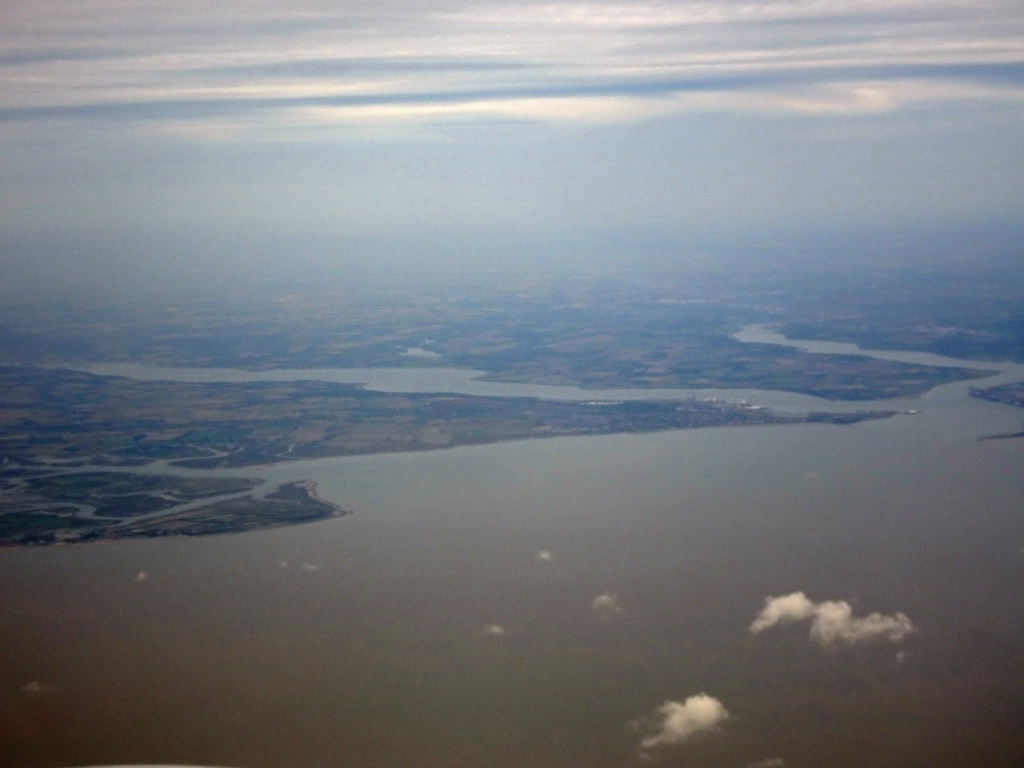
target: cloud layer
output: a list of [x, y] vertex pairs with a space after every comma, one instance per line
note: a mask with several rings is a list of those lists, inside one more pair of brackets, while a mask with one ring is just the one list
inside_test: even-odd
[[710, 109], [824, 112], [890, 109], [901, 103], [985, 93], [1020, 96], [1024, 77], [1019, 8], [1014, 1], [994, 0], [977, 8], [961, 3], [908, 0], [851, 3], [796, 0], [778, 3], [690, 2], [569, 2], [509, 4], [486, 2], [316, 4], [303, 2], [209, 3], [186, 0], [171, 7], [156, 0], [78, 4], [37, 0], [6, 8], [0, 58], [4, 98], [0, 121], [57, 118], [235, 121], [273, 110], [281, 124], [506, 119], [597, 122], [634, 121], [669, 112]]
[[[426, 264], [544, 259], [675, 257], [772, 242], [783, 235], [840, 226], [876, 234], [882, 228], [1018, 220], [1024, 188], [1024, 155], [1019, 151], [1024, 84], [1024, 21], [1017, 0], [992, 0], [981, 5], [942, 0], [733, 2], [729, 0], [610, 0], [537, 2], [365, 0], [325, 3], [308, 0], [180, 0], [7, 0], [0, 11], [0, 244], [10, 256], [0, 266], [8, 283], [124, 280], [127, 274], [154, 285], [150, 272], [260, 265], [290, 271], [296, 259], [316, 268], [351, 264], [377, 270], [382, 262]], [[64, 253], [71, 247], [78, 255], [71, 275]]]
[[720, 700], [703, 693], [688, 698], [683, 702], [667, 700], [655, 710], [655, 714], [650, 720], [652, 732], [640, 741], [640, 752], [645, 753], [653, 749], [678, 745], [699, 734], [715, 730], [730, 717]]
[[898, 642], [912, 632], [914, 628], [909, 618], [903, 612], [888, 616], [876, 612], [860, 618], [854, 617], [851, 605], [845, 601], [826, 601], [815, 603], [808, 599], [803, 592], [795, 592], [784, 596], [767, 598], [763, 609], [750, 625], [750, 631], [756, 634], [782, 623], [811, 620], [810, 638], [822, 646], [849, 645], [876, 639]]

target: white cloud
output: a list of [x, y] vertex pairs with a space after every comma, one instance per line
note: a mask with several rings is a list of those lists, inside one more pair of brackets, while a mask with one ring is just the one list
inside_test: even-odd
[[876, 612], [862, 618], [853, 618], [851, 605], [844, 601], [829, 601], [818, 604], [816, 611], [816, 615], [811, 627], [811, 637], [824, 646], [841, 643], [853, 644], [865, 640], [880, 638], [896, 642], [902, 639], [914, 629], [910, 620], [903, 612], [888, 617]]
[[750, 632], [757, 634], [778, 624], [811, 619], [810, 638], [822, 646], [856, 643], [876, 639], [882, 639], [897, 643], [914, 630], [909, 617], [902, 613], [887, 616], [876, 612], [861, 618], [854, 618], [851, 605], [845, 601], [824, 601], [816, 604], [809, 600], [803, 592], [795, 592], [785, 596], [767, 598], [763, 609], [750, 625]]
[[548, 550], [540, 550], [535, 556], [537, 560], [544, 562], [551, 562], [554, 558], [553, 553]]
[[607, 124], [635, 122], [682, 111], [689, 106], [684, 100], [663, 97], [585, 96], [581, 95], [534, 97], [503, 95], [491, 99], [471, 100], [453, 100], [447, 103], [386, 103], [373, 105], [308, 107], [289, 111], [300, 119], [312, 123], [342, 127], [364, 124], [403, 123], [439, 124], [463, 121], [467, 119], [537, 121], [556, 123], [578, 123]]
[[811, 617], [814, 612], [814, 605], [803, 592], [797, 592], [781, 597], [771, 597], [766, 599], [765, 607], [750, 626], [750, 632], [758, 633], [781, 622], [799, 620]]
[[134, 579], [139, 582], [148, 580], [148, 573], [145, 571], [139, 571]]
[[715, 730], [719, 725], [729, 718], [729, 714], [719, 700], [706, 694], [701, 694], [689, 697], [683, 702], [667, 700], [655, 710], [655, 715], [647, 721], [653, 732], [641, 740], [640, 745], [641, 754], [659, 747], [676, 746], [699, 734]]
[[502, 625], [495, 623], [491, 623], [484, 627], [481, 633], [485, 636], [496, 637], [505, 635], [507, 631]]
[[623, 613], [623, 607], [617, 596], [611, 593], [605, 593], [595, 598], [592, 602], [592, 608], [600, 620], [607, 621]]

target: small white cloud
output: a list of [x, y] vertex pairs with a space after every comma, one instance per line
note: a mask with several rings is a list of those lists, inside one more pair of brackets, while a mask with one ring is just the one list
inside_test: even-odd
[[655, 748], [679, 745], [698, 734], [715, 730], [720, 724], [730, 717], [720, 700], [703, 693], [688, 698], [683, 702], [667, 700], [655, 710], [655, 715], [649, 719], [648, 724], [653, 732], [641, 740], [640, 745], [641, 754]]
[[914, 630], [909, 617], [902, 613], [886, 616], [876, 612], [862, 618], [854, 618], [850, 604], [845, 601], [825, 601], [813, 604], [802, 592], [795, 592], [785, 596], [767, 598], [763, 609], [750, 626], [750, 632], [757, 634], [780, 623], [811, 619], [810, 638], [823, 646], [850, 644], [876, 639], [883, 639], [897, 643]]
[[484, 627], [481, 633], [485, 636], [496, 637], [505, 635], [507, 631], [504, 627], [496, 623], [491, 623]]
[[814, 612], [814, 604], [807, 598], [803, 592], [795, 592], [782, 597], [770, 597], [766, 599], [765, 606], [750, 626], [750, 632], [758, 633], [781, 622], [800, 620], [811, 617]]
[[913, 631], [912, 621], [904, 614], [898, 613], [892, 616], [885, 616], [876, 612], [862, 618], [853, 618], [851, 605], [844, 601], [828, 601], [818, 604], [815, 618], [811, 626], [811, 637], [822, 645], [829, 645], [841, 643], [853, 644], [862, 641], [878, 638], [898, 642]]
[[146, 571], [139, 571], [134, 579], [138, 582], [142, 582], [148, 580], [149, 576]]
[[322, 566], [318, 564], [314, 564], [306, 562], [304, 562], [301, 567], [303, 571], [310, 572], [315, 572], [321, 570]]
[[425, 359], [432, 359], [441, 358], [440, 354], [434, 351], [426, 349], [422, 347], [407, 347], [404, 352], [400, 353], [402, 356]]
[[592, 609], [601, 621], [608, 621], [623, 613], [623, 608], [621, 603], [617, 597], [611, 593], [605, 593], [595, 598], [592, 602]]
[[554, 558], [553, 553], [548, 550], [540, 550], [535, 556], [537, 560], [544, 562], [551, 562]]

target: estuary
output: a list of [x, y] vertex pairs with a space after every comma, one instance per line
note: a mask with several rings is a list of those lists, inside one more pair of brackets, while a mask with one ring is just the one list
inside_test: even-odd
[[[243, 470], [270, 483], [313, 479], [322, 496], [356, 513], [318, 523], [235, 535], [6, 550], [0, 558], [2, 665], [19, 683], [0, 692], [0, 726], [10, 766], [144, 762], [250, 766], [637, 766], [641, 765], [942, 766], [1011, 764], [1022, 755], [1024, 628], [1024, 440], [978, 441], [981, 436], [1020, 428], [1021, 410], [969, 397], [965, 382], [899, 401], [897, 408], [919, 411], [852, 425], [798, 424], [520, 441], [436, 451], [282, 462]], [[905, 614], [914, 625], [909, 635], [822, 648], [797, 624], [754, 634], [749, 627], [768, 598], [797, 592], [817, 601], [849, 601], [856, 616]], [[644, 749], [663, 705], [703, 694], [720, 702], [728, 716], [691, 740]], [[998, 380], [1020, 375], [1019, 367], [984, 365], [1002, 370]]]

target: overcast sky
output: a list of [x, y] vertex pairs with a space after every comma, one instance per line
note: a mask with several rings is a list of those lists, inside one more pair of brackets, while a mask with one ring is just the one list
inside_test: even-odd
[[0, 240], [5, 260], [58, 276], [87, 264], [209, 261], [237, 266], [314, 259], [329, 265], [379, 257], [447, 260], [509, 258], [534, 250], [552, 258], [659, 248], [682, 253], [719, 234], [751, 238], [806, 229], [893, 229], [1019, 219], [1024, 198], [1024, 14], [1019, 1], [839, 0], [542, 3], [258, 0], [5, 0], [0, 7]]

